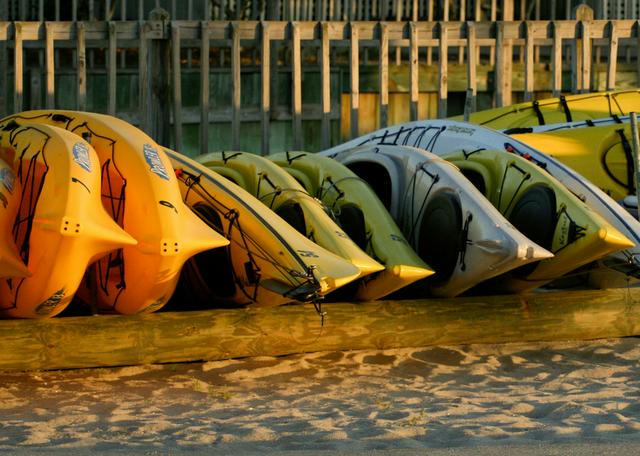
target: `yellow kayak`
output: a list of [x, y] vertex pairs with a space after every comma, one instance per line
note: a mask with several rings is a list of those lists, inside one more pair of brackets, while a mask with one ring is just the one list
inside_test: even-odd
[[204, 220], [230, 240], [230, 246], [201, 253], [193, 257], [187, 264], [183, 273], [184, 282], [191, 286], [190, 295], [200, 302], [211, 300], [239, 305], [274, 306], [296, 301], [315, 302], [328, 293], [357, 279], [361, 272], [353, 264], [324, 249], [306, 238], [249, 193], [226, 178], [189, 158], [176, 152], [164, 149], [176, 171], [181, 191], [186, 203]]
[[158, 310], [168, 301], [175, 289], [181, 268], [187, 259], [199, 252], [226, 245], [228, 241], [206, 225], [183, 203], [178, 183], [170, 163], [160, 146], [139, 129], [117, 118], [100, 114], [70, 111], [31, 111], [9, 117], [5, 120], [20, 123], [46, 123], [64, 128], [87, 140], [95, 149], [98, 155], [102, 172], [102, 204], [114, 220], [138, 241], [137, 245], [129, 245], [100, 259], [95, 269], [96, 290], [82, 289], [81, 297], [87, 301], [94, 299], [91, 295], [97, 293], [97, 305], [101, 310], [129, 314]]
[[17, 245], [22, 258], [27, 265], [30, 277], [0, 279], [0, 308], [5, 316], [28, 318], [51, 317], [61, 312], [70, 302], [80, 285], [87, 266], [109, 251], [129, 245], [135, 245], [136, 241], [118, 226], [105, 211], [100, 200], [100, 166], [96, 153], [90, 145], [76, 135], [56, 127], [34, 124], [20, 125], [11, 119], [0, 121], [1, 138], [0, 143], [2, 158], [13, 165], [22, 191], [11, 236]]
[[361, 277], [383, 270], [385, 267], [370, 257], [351, 240], [348, 236], [329, 216], [319, 201], [308, 194], [304, 188], [290, 175], [268, 159], [250, 153], [240, 152], [215, 152], [199, 156], [196, 160], [238, 184], [274, 211], [300, 232], [320, 246], [353, 263], [361, 272]]
[[416, 254], [387, 210], [370, 186], [344, 165], [333, 159], [315, 154], [300, 152], [288, 152], [271, 155], [267, 157], [284, 169], [303, 185], [307, 192], [320, 200], [330, 210], [349, 237], [370, 256], [385, 266], [384, 270], [368, 276], [360, 282], [354, 297], [359, 300], [373, 300], [381, 298], [397, 290], [434, 273]]
[[22, 193], [20, 185], [11, 166], [5, 161], [0, 159], [0, 278], [19, 277], [25, 277], [29, 275], [27, 268], [20, 256], [14, 240], [12, 231], [15, 223]]
[[[607, 117], [625, 115], [632, 111], [637, 111], [640, 104], [640, 89], [571, 95], [555, 98], [551, 98], [480, 111], [470, 115], [469, 122], [486, 126], [495, 129], [509, 129], [530, 126], [596, 119]], [[463, 120], [463, 116], [455, 116], [451, 120]]]
[[520, 292], [537, 287], [558, 278], [575, 269], [614, 252], [634, 246], [633, 242], [626, 237], [569, 191], [563, 185], [534, 163], [514, 154], [508, 154], [498, 150], [483, 150], [469, 151], [460, 150], [441, 156], [458, 167], [461, 171], [514, 226], [534, 242], [552, 252], [554, 257], [521, 267], [497, 279], [492, 283], [501, 291]]
[[539, 133], [514, 134], [513, 137], [526, 144], [557, 159], [579, 173], [616, 200], [622, 200], [626, 195], [635, 193], [633, 174], [633, 158], [631, 133], [629, 124], [612, 124], [612, 125], [588, 127]]

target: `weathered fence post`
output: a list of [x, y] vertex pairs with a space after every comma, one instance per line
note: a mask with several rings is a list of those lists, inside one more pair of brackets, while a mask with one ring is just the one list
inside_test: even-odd
[[590, 86], [591, 56], [591, 42], [589, 29], [590, 23], [594, 17], [593, 9], [585, 4], [580, 4], [574, 10], [574, 15], [579, 24], [579, 34], [580, 38], [576, 38], [572, 47], [572, 90], [574, 93], [588, 91]]
[[8, 112], [7, 99], [6, 95], [7, 93], [8, 75], [6, 70], [8, 67], [8, 60], [7, 43], [9, 39], [9, 24], [5, 22], [4, 24], [0, 25], [0, 35], [3, 39], [0, 43], [0, 116], [5, 117]]
[[148, 134], [160, 144], [166, 146], [170, 146], [170, 65], [171, 53], [169, 36], [169, 13], [163, 9], [157, 8], [150, 12], [149, 17], [151, 21], [157, 21], [152, 27], [149, 55], [150, 83], [149, 111], [150, 121]]

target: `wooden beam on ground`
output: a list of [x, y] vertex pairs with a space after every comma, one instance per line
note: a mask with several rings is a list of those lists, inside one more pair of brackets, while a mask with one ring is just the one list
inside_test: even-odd
[[228, 309], [192, 312], [165, 312], [132, 316], [65, 317], [42, 320], [0, 320], [0, 339], [4, 342], [0, 355], [0, 370], [59, 369], [215, 360], [254, 356], [276, 356], [306, 352], [334, 350], [381, 349], [451, 344], [495, 343], [624, 337], [640, 334], [640, 288], [536, 293], [524, 297], [510, 296], [324, 304], [322, 310], [327, 312], [323, 323], [311, 304], [257, 309]]

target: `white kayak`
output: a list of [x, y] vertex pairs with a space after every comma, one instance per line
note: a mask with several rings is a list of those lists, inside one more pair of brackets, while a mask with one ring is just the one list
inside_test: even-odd
[[413, 147], [399, 146], [365, 146], [332, 154], [334, 158], [344, 164], [370, 185], [386, 206], [419, 256], [437, 272], [427, 280], [432, 295], [444, 297], [455, 296], [484, 281], [526, 264], [552, 257], [551, 253], [527, 238], [512, 226], [460, 172], [458, 168], [433, 154]]

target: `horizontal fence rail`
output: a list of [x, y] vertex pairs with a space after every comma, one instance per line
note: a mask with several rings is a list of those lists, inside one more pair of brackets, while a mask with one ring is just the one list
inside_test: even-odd
[[[475, 106], [479, 91], [492, 93], [494, 106], [510, 104], [515, 93], [528, 101], [541, 92], [557, 95], [563, 91], [582, 92], [616, 88], [619, 65], [635, 61], [633, 85], [640, 79], [636, 51], [640, 43], [639, 20], [512, 21], [508, 22], [305, 22], [251, 21], [171, 21], [161, 15], [156, 20], [120, 22], [0, 22], [0, 114], [32, 108], [62, 108], [100, 111], [119, 116], [140, 126], [162, 144], [193, 154], [224, 148], [242, 148], [264, 154], [276, 149], [323, 149], [341, 140], [340, 134], [353, 137], [372, 127], [383, 127], [403, 116], [407, 120], [451, 114], [448, 103], [451, 92], [466, 93], [468, 106]], [[408, 97], [399, 118], [389, 100], [398, 93]], [[426, 110], [425, 94], [430, 94], [434, 110]], [[595, 72], [605, 73], [604, 79], [595, 80]], [[540, 72], [551, 76], [549, 80], [539, 77]], [[361, 125], [373, 116], [373, 123]]]

